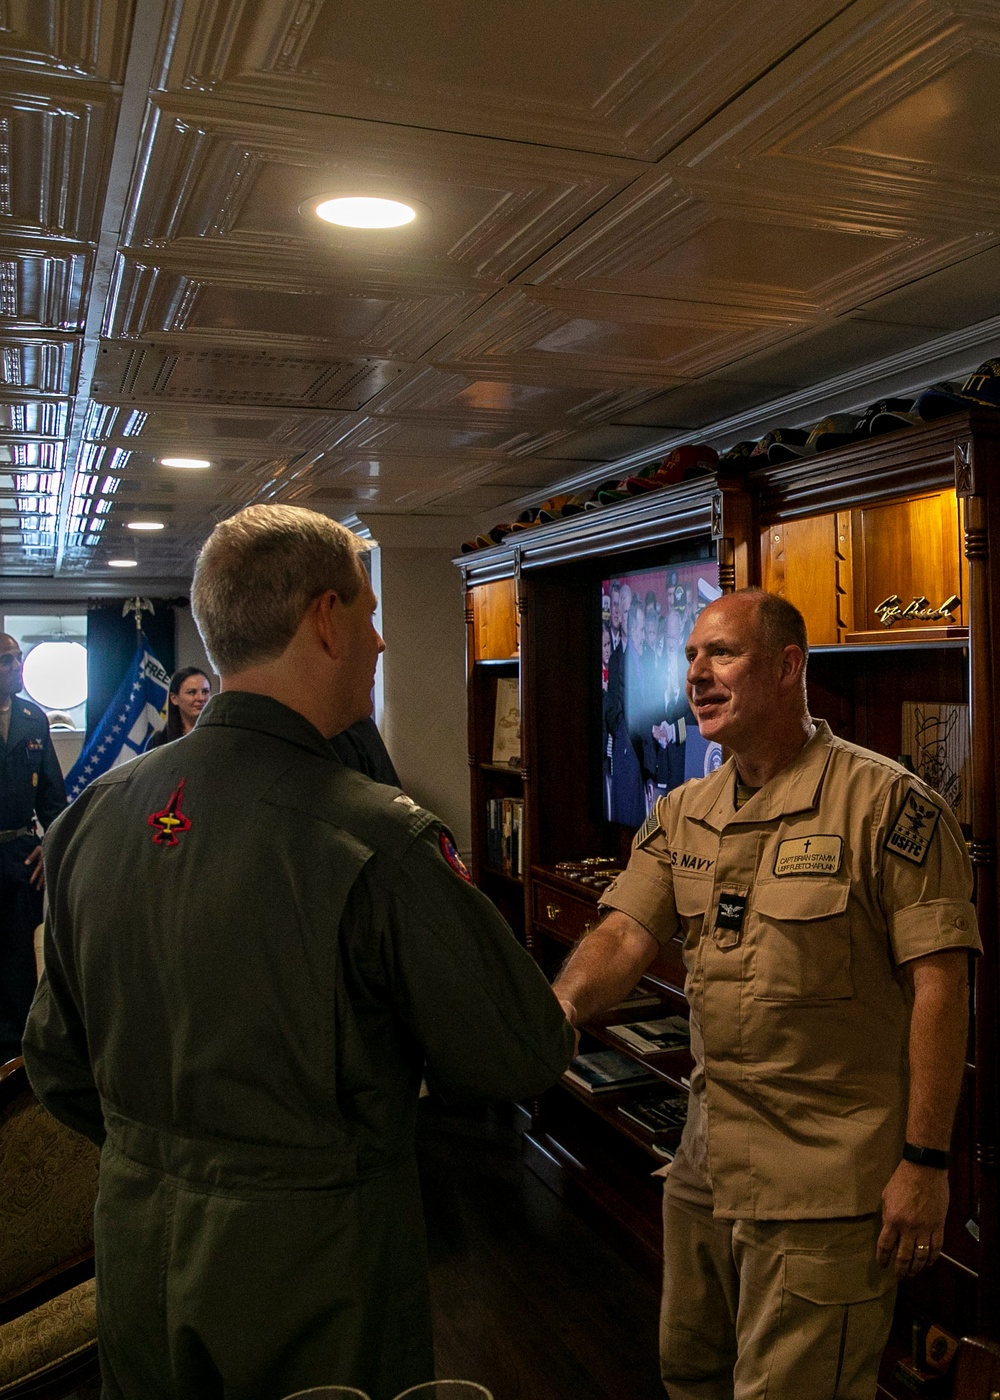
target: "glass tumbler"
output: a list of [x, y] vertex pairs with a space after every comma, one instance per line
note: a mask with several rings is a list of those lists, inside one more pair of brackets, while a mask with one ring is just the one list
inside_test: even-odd
[[459, 1380], [444, 1379], [421, 1384], [410, 1388], [398, 1395], [394, 1400], [493, 1400], [491, 1392], [477, 1383]]
[[314, 1387], [299, 1391], [285, 1397], [284, 1400], [370, 1400], [366, 1393], [355, 1388], [333, 1385]]

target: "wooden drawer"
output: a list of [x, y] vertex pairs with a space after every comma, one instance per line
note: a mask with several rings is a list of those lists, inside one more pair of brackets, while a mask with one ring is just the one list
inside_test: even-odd
[[572, 943], [599, 923], [599, 912], [595, 903], [579, 899], [561, 890], [536, 882], [534, 886], [534, 922], [539, 929], [554, 935], [564, 942]]

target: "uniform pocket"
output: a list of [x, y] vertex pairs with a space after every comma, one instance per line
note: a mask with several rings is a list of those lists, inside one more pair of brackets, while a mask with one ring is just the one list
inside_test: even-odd
[[806, 1253], [788, 1252], [784, 1260], [784, 1288], [787, 1293], [816, 1305], [841, 1306], [868, 1301], [881, 1297], [896, 1284], [892, 1268], [882, 1269], [871, 1249], [864, 1253], [848, 1257]]
[[826, 1001], [849, 998], [853, 995], [850, 930], [846, 911], [850, 887], [845, 883], [812, 879], [783, 878], [760, 883], [753, 890], [749, 932], [754, 949], [753, 997], [760, 1000], [787, 1001]]
[[680, 874], [676, 869], [673, 874], [673, 889], [675, 906], [684, 936], [685, 947], [690, 949], [696, 946], [701, 936], [705, 915], [712, 893], [713, 884], [711, 876]]

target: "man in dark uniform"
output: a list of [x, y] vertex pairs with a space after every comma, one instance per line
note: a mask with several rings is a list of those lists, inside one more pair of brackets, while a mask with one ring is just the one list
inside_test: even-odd
[[22, 653], [16, 640], [8, 634], [0, 634], [0, 1064], [20, 1054], [22, 1033], [36, 984], [34, 931], [42, 919], [43, 868], [35, 818], [46, 828], [67, 804], [63, 780], [51, 740], [48, 721], [43, 709], [17, 695], [22, 686]]
[[47, 836], [46, 968], [29, 1020], [24, 1052], [32, 1085], [53, 1113], [103, 1146], [95, 1231], [99, 1334], [105, 1400], [272, 1400], [321, 1383], [353, 1385], [382, 1400], [433, 1376], [426, 1251], [414, 1152], [414, 1126], [421, 1077], [449, 1100], [532, 1096], [557, 1079], [573, 1053], [573, 1034], [544, 976], [467, 874], [442, 823], [397, 790], [344, 767], [327, 741], [367, 715], [381, 640], [373, 625], [374, 594], [357, 557], [362, 542], [323, 515], [287, 507], [258, 506], [217, 525], [197, 562], [193, 611], [222, 686], [189, 736], [95, 780]]
[[345, 766], [366, 775], [374, 781], [401, 788], [401, 783], [383, 739], [373, 719], [369, 717], [352, 725], [341, 734], [334, 736], [330, 742], [334, 750]]

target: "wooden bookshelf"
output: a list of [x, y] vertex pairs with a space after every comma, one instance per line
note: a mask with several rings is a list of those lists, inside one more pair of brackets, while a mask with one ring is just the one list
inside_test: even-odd
[[[998, 771], [995, 695], [1000, 694], [1000, 657], [993, 641], [1000, 586], [1000, 415], [978, 410], [778, 466], [688, 483], [519, 534], [493, 549], [458, 560], [467, 590], [470, 631], [470, 759], [474, 806], [487, 778], [483, 744], [491, 722], [482, 637], [519, 637], [517, 668], [521, 696], [522, 762], [518, 781], [525, 804], [525, 875], [518, 930], [548, 976], [554, 975], [573, 943], [600, 919], [598, 890], [562, 877], [556, 866], [592, 856], [626, 861], [633, 832], [605, 821], [594, 797], [595, 738], [593, 600], [595, 581], [701, 551], [715, 555], [724, 591], [755, 582], [787, 597], [804, 611], [813, 647], [809, 664], [810, 709], [844, 737], [896, 759], [902, 751], [902, 703], [969, 707], [968, 835], [985, 956], [977, 961], [967, 1078], [955, 1134], [952, 1197], [944, 1255], [935, 1269], [900, 1291], [900, 1327], [916, 1316], [955, 1331], [1000, 1336], [1000, 1246], [997, 1179], [1000, 1156], [996, 838]], [[565, 1082], [546, 1094], [534, 1110], [529, 1134], [532, 1163], [554, 1186], [602, 1211], [641, 1258], [654, 1261], [659, 1247], [659, 1194], [649, 1142], [617, 1112], [617, 1095], [591, 1094]], [[681, 948], [669, 944], [644, 982], [660, 1001], [634, 1015], [640, 1021], [684, 1008]], [[930, 613], [951, 602], [942, 618], [904, 616], [886, 628], [876, 609], [895, 594], [905, 606], [923, 597]], [[583, 1046], [629, 1050], [598, 1025], [589, 1029]], [[665, 1084], [680, 1084], [679, 1061], [655, 1066]], [[889, 1367], [879, 1381], [886, 1395], [906, 1393], [894, 1389]], [[495, 618], [502, 599], [509, 618], [503, 629]]]

